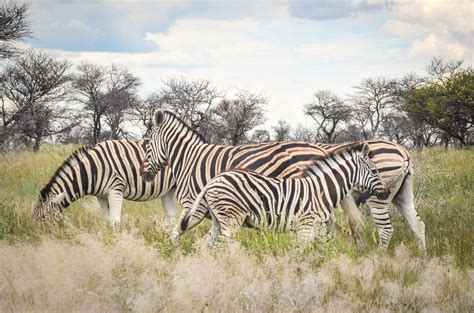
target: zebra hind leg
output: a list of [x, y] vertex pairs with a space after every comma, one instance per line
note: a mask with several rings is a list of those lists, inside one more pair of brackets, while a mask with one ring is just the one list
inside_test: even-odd
[[401, 187], [397, 193], [394, 198], [394, 203], [407, 221], [411, 229], [414, 233], [418, 240], [420, 250], [424, 251], [426, 250], [425, 231], [425, 225], [419, 216], [415, 208], [414, 202], [413, 187], [413, 176], [410, 174], [406, 176], [406, 177]]
[[[224, 241], [228, 243], [234, 241], [235, 236], [240, 230], [246, 218], [246, 215], [236, 214], [238, 213], [233, 213], [232, 208], [224, 208], [222, 211], [226, 214], [220, 214], [221, 210], [210, 210], [212, 215], [213, 223], [213, 228], [211, 234], [211, 238], [214, 237], [214, 244], [217, 239], [224, 239]], [[214, 222], [217, 221], [217, 223]]]

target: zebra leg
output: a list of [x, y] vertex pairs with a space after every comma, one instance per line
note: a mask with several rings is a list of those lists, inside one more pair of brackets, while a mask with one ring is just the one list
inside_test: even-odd
[[183, 231], [181, 226], [182, 222], [187, 215], [187, 213], [191, 210], [183, 208], [177, 222], [174, 227], [170, 235], [170, 239], [172, 243], [174, 246], [178, 246], [179, 244], [179, 239]]
[[411, 229], [415, 234], [418, 240], [420, 249], [424, 251], [426, 250], [425, 233], [425, 225], [419, 216], [416, 210], [414, 204], [413, 183], [413, 176], [410, 174], [406, 176], [406, 177], [401, 187], [398, 192], [393, 199], [395, 204], [399, 210], [401, 214], [405, 217]]
[[111, 190], [108, 194], [108, 200], [110, 211], [110, 218], [109, 222], [111, 226], [115, 227], [120, 225], [121, 219], [121, 212], [123, 200], [123, 195], [121, 191]]
[[110, 213], [108, 199], [104, 197], [97, 197], [98, 201], [103, 213], [103, 218], [106, 223], [109, 223], [110, 219]]
[[347, 218], [353, 235], [357, 245], [360, 248], [364, 247], [366, 243], [363, 228], [364, 230], [365, 221], [363, 216], [357, 206], [354, 199], [353, 195], [349, 193], [345, 196], [341, 202], [341, 206]]
[[166, 217], [170, 218], [175, 219], [177, 211], [175, 199], [175, 189], [171, 189], [165, 194], [161, 197], [161, 202], [163, 207], [165, 211]]
[[375, 223], [378, 232], [379, 240], [379, 248], [386, 250], [393, 234], [393, 229], [388, 208], [391, 200], [390, 198], [383, 201], [379, 200], [375, 197], [371, 196], [367, 202], [370, 208], [370, 211]]
[[[240, 214], [233, 212], [232, 208], [224, 208], [219, 210], [215, 210], [211, 213], [213, 216], [213, 225], [214, 227], [214, 218], [219, 224], [220, 235], [226, 239], [226, 241], [229, 241], [235, 237], [235, 236], [240, 230], [247, 216], [244, 214]], [[213, 227], [213, 233], [218, 229]]]

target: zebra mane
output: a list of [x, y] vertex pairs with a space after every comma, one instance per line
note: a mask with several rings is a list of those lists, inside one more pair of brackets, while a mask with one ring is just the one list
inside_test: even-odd
[[181, 123], [187, 127], [187, 129], [188, 129], [198, 136], [200, 140], [201, 140], [205, 143], [209, 143], [199, 131], [195, 129], [186, 122], [180, 117], [171, 111], [165, 110], [163, 112], [172, 116], [172, 120], [173, 119]]
[[46, 185], [40, 192], [40, 201], [46, 201], [48, 198], [50, 193], [56, 177], [63, 171], [65, 166], [67, 165], [72, 166], [74, 166], [78, 160], [79, 160], [84, 156], [92, 149], [93, 149], [93, 146], [83, 146], [75, 151], [59, 166]]
[[310, 163], [306, 167], [302, 169], [302, 177], [308, 176], [314, 173], [314, 170], [319, 168], [318, 163], [320, 161], [333, 159], [333, 158], [346, 152], [350, 152], [355, 150], [357, 151], [361, 151], [363, 146], [366, 142], [359, 141], [357, 142], [351, 142], [335, 146], [334, 148], [327, 148], [325, 156], [320, 156], [314, 157]]

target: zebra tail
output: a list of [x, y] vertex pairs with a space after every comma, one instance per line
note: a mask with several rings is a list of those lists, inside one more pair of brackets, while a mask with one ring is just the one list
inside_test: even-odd
[[198, 209], [202, 200], [204, 197], [207, 191], [207, 187], [210, 185], [208, 183], [199, 194], [193, 203], [191, 210], [189, 211], [183, 219], [181, 223], [181, 230], [183, 231], [187, 230], [187, 227], [191, 218]]

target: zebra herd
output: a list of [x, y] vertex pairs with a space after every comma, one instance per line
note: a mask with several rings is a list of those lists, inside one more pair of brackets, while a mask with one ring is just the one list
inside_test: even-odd
[[149, 138], [136, 141], [107, 141], [77, 151], [60, 166], [49, 182], [40, 192], [40, 198], [33, 211], [35, 220], [48, 216], [58, 217], [61, 212], [74, 201], [86, 195], [97, 196], [105, 218], [113, 225], [120, 223], [122, 200], [145, 201], [160, 197], [167, 214], [172, 219], [176, 213], [175, 200], [181, 208], [181, 213], [171, 235], [172, 242], [177, 243], [182, 233], [197, 225], [206, 217], [211, 217], [213, 226], [209, 236], [211, 246], [218, 237], [232, 238], [241, 226], [291, 231], [295, 232], [298, 242], [311, 242], [317, 228], [330, 220], [334, 207], [340, 203], [353, 229], [360, 227], [360, 214], [358, 207], [361, 201], [367, 201], [379, 235], [379, 247], [387, 248], [393, 233], [388, 207], [392, 201], [405, 218], [418, 240], [421, 248], [425, 250], [425, 227], [414, 207], [412, 161], [409, 153], [403, 146], [383, 140], [376, 140], [339, 145], [313, 144], [301, 142], [277, 142], [236, 146], [226, 146], [210, 144], [198, 133], [173, 113], [162, 110], [155, 115], [154, 128]]

